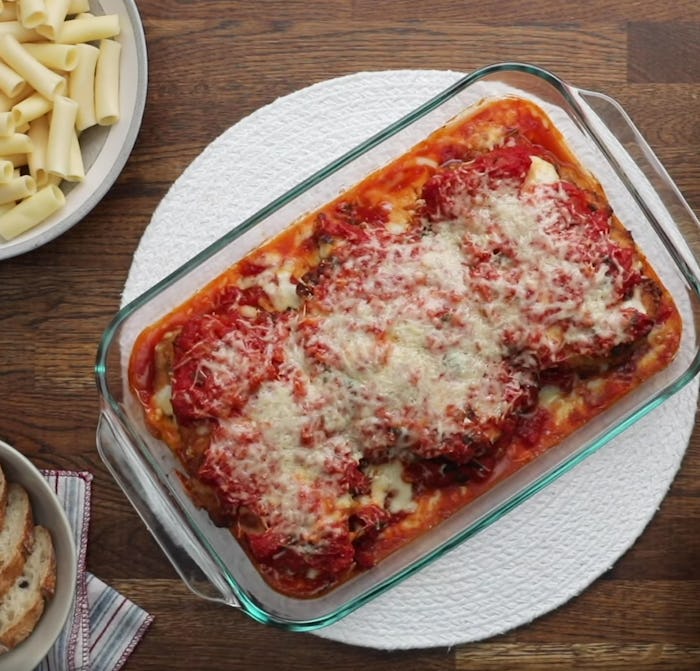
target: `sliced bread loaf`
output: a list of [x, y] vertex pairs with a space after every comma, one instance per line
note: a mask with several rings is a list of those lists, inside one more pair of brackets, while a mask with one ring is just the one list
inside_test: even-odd
[[0, 651], [6, 651], [15, 647], [32, 632], [44, 610], [46, 600], [54, 594], [56, 583], [56, 567], [55, 554], [51, 536], [47, 528], [36, 525], [33, 531], [33, 545], [24, 565], [24, 570], [11, 587], [0, 599]]
[[3, 524], [0, 530], [0, 595], [4, 594], [21, 574], [24, 566], [26, 557], [32, 545], [32, 537], [33, 519], [30, 501], [26, 491], [21, 485], [10, 482], [7, 486], [7, 500]]

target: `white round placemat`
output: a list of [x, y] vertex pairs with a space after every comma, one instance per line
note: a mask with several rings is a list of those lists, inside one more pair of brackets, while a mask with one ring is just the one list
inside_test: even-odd
[[[490, 637], [528, 622], [573, 598], [604, 572], [632, 545], [658, 508], [679, 467], [693, 427], [697, 390], [694, 382], [569, 473], [474, 538], [335, 625], [316, 632], [320, 637], [387, 650], [452, 645]], [[133, 299], [262, 206], [349, 149], [452, 84], [461, 74], [441, 71], [388, 71], [356, 74], [323, 82], [281, 98], [232, 126], [206, 148], [173, 185], [159, 205], [138, 246], [123, 294], [123, 303]]]

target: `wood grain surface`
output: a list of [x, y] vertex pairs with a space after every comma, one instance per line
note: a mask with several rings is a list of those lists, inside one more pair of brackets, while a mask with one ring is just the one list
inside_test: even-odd
[[493, 62], [523, 60], [548, 68], [573, 84], [612, 95], [627, 109], [697, 214], [700, 208], [700, 4], [695, 0], [602, 0], [553, 2], [512, 0], [451, 1], [301, 0], [139, 0], [148, 45], [150, 85], [142, 128], [132, 155], [119, 179], [100, 204], [69, 232], [36, 251], [0, 263], [0, 437], [16, 446], [40, 467], [89, 470], [94, 476], [88, 568], [154, 615], [155, 622], [124, 667], [128, 671], [255, 669], [413, 669], [504, 670], [577, 669], [700, 670], [700, 431], [695, 431], [680, 471], [662, 505], [640, 539], [607, 573], [571, 602], [528, 625], [494, 639], [448, 649], [384, 652], [353, 647], [258, 625], [236, 611], [204, 602], [187, 591], [103, 466], [94, 447], [99, 406], [92, 372], [96, 350], [104, 328], [117, 309], [134, 250], [156, 206], [181, 171], [221, 132], [261, 106], [308, 84], [357, 71], [402, 68], [450, 69], [465, 72]]

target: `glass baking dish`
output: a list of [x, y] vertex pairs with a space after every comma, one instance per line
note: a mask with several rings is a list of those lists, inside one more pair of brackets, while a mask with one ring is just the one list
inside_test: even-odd
[[[527, 64], [507, 63], [488, 66], [465, 76], [436, 97], [316, 173], [256, 213], [119, 312], [106, 329], [97, 356], [96, 375], [102, 405], [96, 443], [102, 459], [188, 587], [199, 596], [239, 607], [254, 619], [294, 630], [309, 630], [332, 624], [494, 522], [587, 457], [688, 383], [698, 371], [699, 278], [696, 253], [699, 247], [698, 221], [652, 151], [620, 106], [608, 96], [570, 86], [548, 72]], [[678, 355], [670, 366], [567, 439], [491, 489], [437, 527], [419, 537], [372, 568], [326, 594], [312, 599], [296, 599], [279, 594], [266, 584], [228, 530], [215, 527], [207, 513], [194, 507], [176, 475], [179, 465], [170, 449], [147, 431], [140, 406], [127, 384], [128, 358], [137, 335], [239, 259], [307, 212], [313, 211], [405, 151], [458, 114], [484, 98], [513, 94], [531, 99], [545, 109], [580, 160], [601, 182], [618, 217], [633, 235], [677, 303], [683, 318], [683, 335]]]

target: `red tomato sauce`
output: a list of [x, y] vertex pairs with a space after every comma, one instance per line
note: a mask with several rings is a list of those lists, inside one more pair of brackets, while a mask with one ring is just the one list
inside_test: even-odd
[[[524, 100], [506, 99], [488, 104], [474, 114], [455, 120], [327, 205], [292, 224], [290, 228], [237, 263], [139, 336], [128, 368], [131, 387], [142, 404], [151, 430], [171, 447], [183, 463], [183, 479], [197, 504], [206, 508], [216, 522], [229, 527], [269, 583], [283, 593], [298, 597], [313, 597], [370, 568], [444, 520], [575, 431], [672, 361], [680, 339], [680, 318], [673, 301], [610, 208], [597, 181], [577, 164], [561, 135], [539, 108]], [[382, 268], [392, 245], [416, 242], [430, 229], [458, 217], [463, 198], [477, 197], [485, 185], [496, 190], [503, 182], [524, 184], [534, 156], [554, 165], [560, 178], [559, 219], [551, 226], [567, 245], [569, 260], [590, 273], [603, 272], [614, 282], [620, 302], [639, 294], [646, 310], [622, 310], [619, 340], [592, 336], [581, 345], [562, 347], [554, 358], [547, 347], [557, 330], [535, 334], [503, 331], [504, 345], [513, 351], [504, 363], [504, 376], [532, 373], [532, 381], [505, 388], [503, 400], [510, 409], [501, 416], [476, 423], [459, 398], [445, 410], [450, 420], [474, 426], [469, 432], [440, 434], [408, 406], [398, 421], [391, 407], [378, 407], [360, 460], [339, 454], [326, 461], [327, 475], [334, 487], [329, 499], [343, 499], [349, 507], [329, 521], [314, 549], [272, 525], [264, 482], [238, 470], [235, 461], [213, 460], [211, 450], [231, 422], [240, 424], [247, 405], [266, 384], [285, 382], [295, 403], [307, 403], [310, 382], [291, 366], [284, 345], [294, 332], [310, 367], [321, 375], [339, 365], [337, 352], [317, 337], [326, 305], [340, 286], [362, 298], [362, 282], [371, 267]], [[477, 237], [464, 241], [473, 289], [486, 306], [496, 298], [503, 276], [517, 277], [517, 249], [508, 243], [487, 250]], [[390, 496], [381, 504], [372, 497], [372, 467], [390, 462], [405, 436], [411, 436], [410, 458], [401, 459], [403, 485], [411, 491], [413, 507], [393, 509]], [[290, 264], [300, 307], [279, 311], [264, 288], [272, 256]], [[309, 414], [299, 432], [300, 449], [314, 450], [330, 434], [321, 415]], [[238, 429], [237, 459], [247, 459], [259, 443], [258, 427]], [[303, 500], [310, 514], [322, 516], [330, 495], [311, 488]], [[454, 317], [447, 302], [428, 313], [438, 329]], [[391, 346], [391, 335], [380, 327], [367, 332], [378, 349]], [[222, 366], [231, 361], [225, 379], [207, 373], [202, 364]], [[563, 272], [553, 280], [553, 292], [567, 288], [572, 279]], [[387, 301], [404, 287], [381, 285]], [[163, 407], [160, 396], [169, 387], [172, 410]], [[542, 325], [559, 308], [541, 309]], [[405, 228], [391, 229], [398, 211]], [[524, 351], [539, 362], [531, 371]]]

